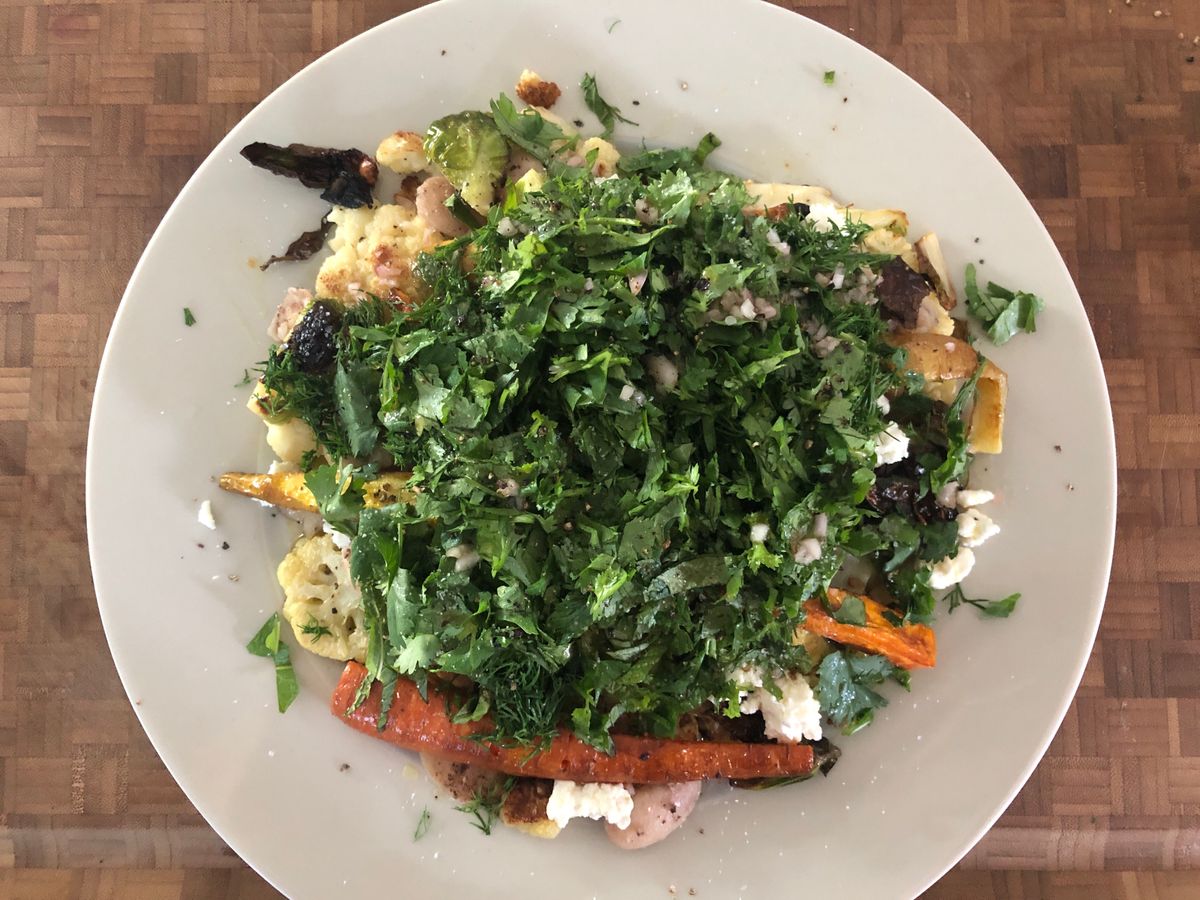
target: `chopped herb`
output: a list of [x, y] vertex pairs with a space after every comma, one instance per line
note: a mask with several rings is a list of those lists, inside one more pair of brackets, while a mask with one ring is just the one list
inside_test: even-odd
[[983, 323], [990, 340], [997, 345], [1005, 344], [1019, 331], [1036, 332], [1036, 315], [1044, 309], [1044, 300], [1038, 296], [1024, 291], [1012, 291], [993, 282], [988, 283], [986, 290], [979, 290], [974, 263], [966, 266], [965, 287], [968, 311]]
[[276, 677], [277, 705], [280, 713], [285, 712], [298, 695], [298, 683], [290, 659], [290, 651], [281, 638], [281, 616], [275, 612], [267, 620], [247, 645], [247, 650], [254, 655], [269, 658], [274, 662]]
[[253, 379], [250, 373], [249, 369], [244, 369], [242, 379], [233, 386], [238, 387], [242, 387], [250, 385], [252, 383]]
[[[613, 725], [649, 735], [673, 736], [682, 717], [733, 690], [728, 673], [746, 663], [818, 678], [822, 705], [844, 731], [863, 726], [883, 702], [876, 686], [908, 677], [881, 658], [840, 649], [817, 665], [793, 639], [809, 598], [822, 596], [847, 553], [876, 559], [897, 602], [884, 614], [895, 621], [927, 622], [935, 613], [927, 563], [954, 552], [955, 523], [930, 512], [938, 489], [962, 476], [970, 461], [963, 413], [975, 391], [978, 372], [949, 406], [926, 398], [887, 339], [890, 326], [874, 304], [849, 302], [830, 276], [865, 285], [894, 257], [862, 248], [869, 226], [851, 217], [843, 228], [810, 221], [801, 205], [772, 218], [744, 213], [754, 202], [741, 178], [706, 166], [719, 141], [709, 133], [693, 149], [646, 149], [621, 157], [616, 177], [598, 180], [574, 157], [576, 140], [547, 119], [500, 96], [489, 107], [500, 136], [545, 163], [545, 181], [538, 189], [510, 190], [468, 234], [421, 255], [414, 267], [428, 295], [411, 309], [369, 299], [331, 315], [310, 353], [276, 347], [262, 367], [267, 415], [309, 423], [322, 449], [305, 460], [306, 482], [325, 521], [352, 538], [350, 573], [362, 591], [367, 677], [353, 706], [381, 681], [384, 717], [397, 678], [410, 677], [424, 697], [431, 677], [469, 679], [456, 701], [455, 722], [489, 722], [478, 739], [535, 749], [564, 727], [595, 747], [611, 750]], [[888, 425], [874, 399], [886, 394], [911, 443], [910, 471], [877, 467], [874, 437]], [[384, 467], [411, 472], [412, 501], [368, 509], [364, 484]], [[587, 76], [588, 103], [608, 127], [620, 118]], [[482, 797], [464, 806], [488, 831], [499, 803]], [[866, 622], [863, 602], [849, 597], [833, 615], [847, 625]], [[794, 549], [814, 533], [820, 516], [826, 534], [815, 562]]]
[[431, 821], [431, 814], [427, 806], [422, 809], [413, 834], [413, 842], [418, 841], [428, 833]]
[[490, 835], [493, 825], [499, 816], [504, 800], [514, 784], [514, 779], [510, 776], [500, 787], [486, 790], [477, 789], [470, 801], [455, 807], [457, 811], [466, 813], [472, 817], [472, 825], [486, 835]]
[[960, 584], [955, 586], [944, 598], [948, 603], [948, 608], [951, 613], [961, 605], [972, 605], [985, 616], [997, 618], [1006, 618], [1012, 614], [1022, 594], [1014, 593], [998, 600], [974, 599], [966, 597]]
[[831, 86], [835, 84], [836, 76], [835, 70], [828, 70], [824, 72], [823, 79], [823, 83], [828, 86]]
[[618, 108], [610, 104], [600, 95], [597, 83], [593, 75], [589, 73], [583, 76], [580, 87], [583, 91], [586, 105], [599, 120], [604, 128], [601, 137], [606, 138], [610, 136], [618, 120], [624, 123], [634, 125], [639, 124], [623, 116]]
[[309, 637], [311, 641], [315, 643], [319, 639], [326, 636], [332, 636], [332, 632], [326, 627], [320, 624], [315, 617], [310, 614], [308, 622], [301, 626], [302, 633]]
[[187, 307], [183, 307], [183, 318], [185, 326], [191, 327], [196, 323], [196, 319], [192, 311]]

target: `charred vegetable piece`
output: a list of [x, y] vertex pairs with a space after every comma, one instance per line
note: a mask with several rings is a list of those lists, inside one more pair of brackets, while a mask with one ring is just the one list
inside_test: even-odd
[[254, 165], [276, 174], [297, 179], [306, 187], [322, 189], [321, 197], [338, 206], [353, 208], [374, 205], [372, 190], [378, 175], [377, 165], [371, 157], [356, 148], [344, 150], [293, 144], [283, 147], [262, 142], [254, 142], [244, 147], [240, 153]]
[[[830, 640], [883, 656], [895, 665], [905, 669], [931, 667], [936, 664], [936, 641], [933, 630], [922, 624], [898, 625], [889, 620], [887, 607], [867, 597], [858, 597], [865, 610], [865, 625], [855, 625], [838, 622], [827, 612], [818, 598], [814, 597], [805, 602], [806, 619], [801, 628]], [[846, 598], [854, 596], [835, 588], [829, 588], [827, 592], [828, 603], [833, 610], [839, 609]]]
[[306, 373], [316, 373], [326, 370], [335, 361], [337, 353], [337, 335], [342, 323], [341, 312], [327, 301], [319, 300], [312, 304], [296, 326], [288, 340], [287, 347], [294, 357], [299, 368]]
[[429, 159], [455, 187], [469, 206], [480, 212], [485, 212], [492, 203], [495, 187], [507, 163], [509, 152], [508, 144], [490, 115], [476, 111], [466, 111], [439, 119], [430, 125], [424, 141], [424, 150]]
[[882, 280], [878, 286], [877, 293], [881, 305], [906, 328], [911, 329], [916, 326], [918, 311], [924, 298], [932, 292], [933, 288], [926, 276], [914, 270], [900, 257], [896, 257], [883, 266], [881, 273]]
[[516, 775], [590, 782], [653, 784], [720, 778], [753, 778], [809, 775], [816, 764], [812, 747], [804, 744], [754, 744], [669, 740], [619, 735], [613, 736], [614, 750], [610, 756], [564, 730], [533, 755], [529, 746], [503, 747], [477, 739], [491, 723], [455, 724], [447, 710], [447, 696], [429, 684], [427, 701], [422, 698], [414, 681], [402, 677], [397, 680], [385, 723], [381, 727], [382, 687], [375, 682], [360, 705], [354, 705], [362, 685], [370, 677], [363, 665], [351, 661], [345, 668], [331, 701], [331, 713], [357, 730], [399, 746]]
[[284, 254], [271, 256], [259, 268], [264, 271], [272, 265], [281, 261], [302, 261], [310, 258], [323, 247], [329, 233], [335, 227], [326, 214], [317, 229], [304, 232], [288, 246]]

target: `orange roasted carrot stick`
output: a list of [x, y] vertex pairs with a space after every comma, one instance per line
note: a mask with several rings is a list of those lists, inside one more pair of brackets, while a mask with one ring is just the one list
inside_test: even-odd
[[[907, 669], [934, 666], [936, 662], [936, 641], [934, 633], [928, 626], [919, 624], [894, 625], [884, 617], [884, 606], [869, 598], [859, 596], [866, 610], [866, 625], [854, 625], [839, 623], [831, 617], [818, 598], [810, 598], [805, 604], [807, 618], [801, 628], [822, 637], [863, 650], [882, 655], [896, 665]], [[830, 606], [837, 610], [848, 593], [831, 587], [827, 592]]]
[[455, 724], [447, 716], [445, 697], [431, 686], [428, 692], [429, 702], [422, 700], [413, 681], [399, 678], [384, 730], [377, 730], [381, 706], [381, 684], [374, 683], [366, 700], [357, 709], [350, 711], [354, 696], [368, 672], [360, 663], [348, 662], [331, 701], [331, 711], [357, 730], [402, 747], [515, 775], [584, 782], [625, 783], [664, 783], [719, 778], [745, 779], [806, 775], [814, 769], [814, 754], [811, 745], [791, 744], [684, 741], [614, 735], [615, 751], [611, 756], [591, 747], [569, 732], [563, 731], [543, 751], [532, 756], [528, 747], [504, 748], [471, 740], [471, 734], [481, 725]]

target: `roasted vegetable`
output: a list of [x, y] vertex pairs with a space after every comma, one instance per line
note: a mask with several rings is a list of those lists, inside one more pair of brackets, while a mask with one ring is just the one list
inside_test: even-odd
[[324, 247], [325, 241], [334, 226], [325, 215], [317, 229], [304, 232], [290, 244], [282, 255], [271, 255], [259, 268], [264, 271], [277, 262], [286, 261], [302, 261], [310, 258]]
[[916, 271], [899, 257], [895, 257], [884, 265], [880, 271], [881, 279], [876, 291], [881, 306], [906, 329], [913, 329], [917, 326], [918, 312], [924, 299], [934, 290], [926, 276]]
[[716, 778], [754, 778], [808, 775], [814, 768], [813, 748], [805, 744], [735, 743], [666, 740], [614, 734], [614, 753], [606, 754], [563, 730], [536, 754], [527, 746], [502, 747], [477, 738], [489, 730], [486, 719], [474, 724], [455, 724], [447, 710], [448, 696], [430, 683], [427, 700], [423, 700], [414, 681], [401, 677], [396, 681], [395, 692], [384, 724], [380, 725], [382, 692], [381, 684], [374, 684], [361, 704], [354, 706], [361, 685], [369, 676], [364, 666], [349, 662], [331, 700], [331, 712], [357, 730], [407, 749], [422, 750], [450, 760], [468, 762], [511, 774], [583, 782], [655, 784]]
[[337, 351], [337, 335], [342, 323], [342, 312], [328, 301], [318, 300], [313, 302], [293, 330], [287, 341], [287, 348], [292, 354], [300, 371], [312, 374], [327, 370], [335, 362]]
[[[922, 375], [925, 380], [924, 393], [947, 404], [953, 401], [958, 392], [979, 366], [981, 358], [967, 341], [930, 333], [899, 331], [887, 337], [889, 343], [907, 350], [906, 369]], [[970, 415], [969, 435], [971, 453], [999, 453], [1002, 449], [1003, 428], [1007, 389], [1007, 374], [989, 360], [983, 360], [983, 367], [978, 380], [975, 400]]]
[[374, 205], [372, 190], [377, 178], [378, 169], [371, 157], [356, 149], [343, 150], [317, 147], [296, 143], [283, 147], [262, 142], [255, 142], [245, 146], [240, 154], [254, 165], [281, 176], [296, 178], [306, 187], [322, 189], [321, 198], [339, 206], [353, 208]]
[[933, 667], [936, 662], [936, 641], [934, 633], [928, 626], [919, 624], [895, 625], [886, 616], [887, 608], [868, 597], [857, 597], [835, 588], [829, 588], [827, 593], [830, 607], [836, 612], [848, 598], [854, 598], [863, 604], [866, 624], [858, 625], [839, 622], [826, 610], [818, 598], [810, 598], [805, 604], [806, 620], [799, 628], [837, 642], [883, 656], [894, 664], [903, 668]]
[[[315, 499], [306, 484], [304, 472], [282, 472], [269, 474], [228, 472], [220, 476], [219, 485], [224, 490], [246, 496], [278, 507], [316, 513], [318, 509]], [[403, 488], [410, 474], [402, 472], [389, 472], [367, 482], [363, 487], [364, 505], [368, 508], [377, 508], [400, 502], [411, 502], [412, 494]]]
[[478, 212], [485, 212], [491, 206], [496, 186], [507, 163], [509, 152], [508, 144], [490, 116], [479, 111], [467, 111], [438, 119], [430, 125], [424, 141], [424, 149], [428, 158], [456, 188], [468, 205]]

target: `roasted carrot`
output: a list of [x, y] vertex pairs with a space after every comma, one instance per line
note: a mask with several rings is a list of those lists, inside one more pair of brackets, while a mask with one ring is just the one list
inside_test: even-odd
[[[801, 629], [837, 642], [884, 656], [896, 665], [907, 669], [934, 666], [936, 661], [936, 642], [934, 633], [928, 626], [919, 624], [893, 625], [884, 615], [885, 607], [868, 597], [859, 597], [866, 610], [866, 625], [854, 625], [837, 622], [826, 610], [818, 598], [810, 598], [805, 605], [807, 617]], [[831, 587], [827, 592], [830, 606], [838, 610], [848, 593]]]
[[488, 727], [487, 721], [474, 725], [454, 724], [446, 712], [445, 696], [430, 686], [428, 702], [422, 700], [413, 681], [399, 678], [384, 730], [378, 731], [381, 703], [381, 685], [374, 683], [366, 700], [351, 712], [352, 701], [368, 672], [360, 663], [348, 662], [331, 701], [331, 712], [359, 731], [403, 747], [516, 775], [583, 782], [624, 783], [664, 783], [719, 778], [743, 779], [807, 775], [814, 769], [814, 752], [809, 745], [667, 740], [620, 735], [614, 736], [615, 752], [608, 756], [568, 732], [560, 732], [543, 751], [531, 756], [529, 748], [504, 748], [471, 740], [471, 734]]

